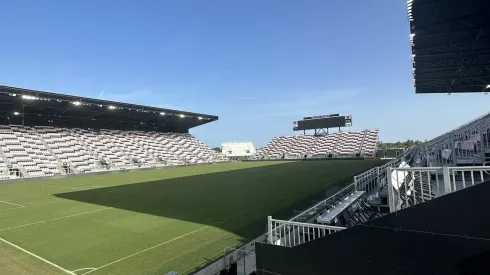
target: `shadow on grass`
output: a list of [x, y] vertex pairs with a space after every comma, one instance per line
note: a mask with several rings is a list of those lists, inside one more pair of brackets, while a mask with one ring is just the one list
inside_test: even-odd
[[[123, 185], [101, 188], [56, 194], [55, 196], [60, 198], [111, 207], [158, 216], [218, 227], [241, 237], [243, 241], [252, 239], [266, 231], [266, 218], [269, 214], [277, 218], [290, 218], [293, 214], [293, 210], [301, 210], [312, 204], [312, 200], [325, 198], [325, 186], [342, 185], [352, 181], [353, 176], [380, 163], [375, 161], [358, 161], [334, 161], [296, 162], [196, 175]], [[172, 169], [167, 170], [172, 174]]]

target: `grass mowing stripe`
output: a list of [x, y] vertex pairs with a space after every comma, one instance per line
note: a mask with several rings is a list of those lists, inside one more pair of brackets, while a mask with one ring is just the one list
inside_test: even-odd
[[42, 221], [31, 223], [16, 226], [0, 229], [0, 231], [4, 231], [14, 229], [28, 226], [33, 225], [45, 223], [58, 220], [64, 219], [77, 216], [84, 215], [97, 212], [107, 210], [112, 208], [101, 208], [103, 209], [99, 209], [85, 212], [71, 215], [60, 217]]
[[24, 249], [2, 238], [0, 238], [0, 242], [1, 241], [11, 246], [28, 254], [35, 258], [44, 262], [62, 271], [68, 273], [66, 274], [76, 275], [76, 274], [68, 270], [67, 270], [60, 266], [35, 254]]

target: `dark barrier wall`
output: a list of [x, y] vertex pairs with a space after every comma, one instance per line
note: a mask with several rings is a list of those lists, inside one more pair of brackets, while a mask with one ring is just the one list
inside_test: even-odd
[[273, 274], [316, 274], [339, 275], [362, 274], [392, 275], [407, 274], [490, 274], [490, 205], [487, 201], [487, 197], [490, 192], [490, 183], [487, 182], [386, 216], [381, 218], [293, 248], [288, 248], [265, 244], [257, 243], [256, 248], [258, 274], [268, 275]]

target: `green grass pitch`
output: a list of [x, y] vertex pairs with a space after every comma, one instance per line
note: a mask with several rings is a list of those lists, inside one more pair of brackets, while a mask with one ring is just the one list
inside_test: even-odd
[[341, 185], [352, 181], [352, 177], [369, 168], [381, 164], [380, 160], [333, 160], [328, 161], [278, 162], [249, 162], [231, 163], [163, 169], [134, 171], [118, 173], [0, 184], [0, 274], [78, 274], [119, 274], [164, 274], [171, 270], [186, 274], [222, 254], [224, 247], [231, 247], [252, 239], [266, 231], [266, 217], [271, 214], [276, 218], [292, 217], [293, 209], [302, 209], [311, 204], [311, 200], [324, 197], [326, 184]]

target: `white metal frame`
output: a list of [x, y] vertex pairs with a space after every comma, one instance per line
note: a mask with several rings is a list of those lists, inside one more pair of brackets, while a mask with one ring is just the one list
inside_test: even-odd
[[[388, 196], [390, 212], [394, 212], [438, 197], [444, 195], [478, 184], [490, 179], [490, 167], [486, 166], [446, 167], [415, 167], [399, 168], [387, 167]], [[418, 178], [418, 182], [413, 179]], [[423, 192], [428, 190], [428, 194]], [[424, 177], [427, 179], [425, 182]]]
[[298, 222], [274, 219], [270, 216], [268, 216], [268, 242], [277, 245], [289, 247], [293, 247], [333, 233], [345, 229], [345, 227], [330, 226], [326, 225], [307, 223]]

